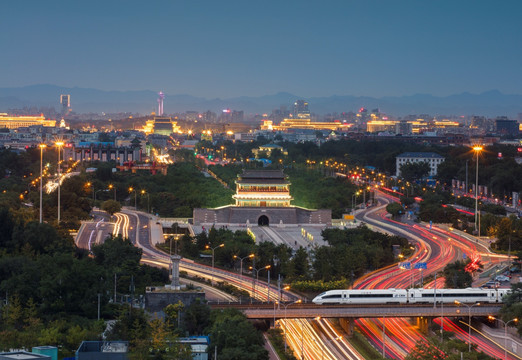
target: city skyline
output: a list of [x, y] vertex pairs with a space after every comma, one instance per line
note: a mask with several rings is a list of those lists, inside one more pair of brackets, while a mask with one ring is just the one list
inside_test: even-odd
[[3, 13], [9, 15], [0, 26], [5, 53], [0, 62], [4, 70], [2, 87], [20, 87], [42, 83], [120, 91], [152, 89], [170, 94], [187, 94], [209, 98], [225, 98], [241, 96], [259, 96], [281, 92], [295, 93], [305, 98], [338, 95], [369, 96], [377, 97], [422, 94], [445, 96], [465, 92], [480, 93], [494, 89], [507, 94], [522, 94], [522, 83], [519, 69], [522, 37], [516, 26], [522, 4], [514, 0], [493, 5], [484, 1], [440, 1], [420, 4], [414, 1], [385, 2], [381, 1], [332, 1], [325, 4], [312, 3], [304, 6], [296, 2], [279, 3], [272, 1], [256, 4], [236, 1], [192, 3], [161, 2], [152, 4], [133, 1], [94, 2], [74, 4], [54, 0], [46, 2], [10, 2], [0, 5]]

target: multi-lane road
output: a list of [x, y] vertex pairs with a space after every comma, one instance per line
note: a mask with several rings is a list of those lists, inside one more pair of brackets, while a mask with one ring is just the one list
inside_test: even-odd
[[[458, 259], [462, 259], [464, 255], [468, 258], [493, 264], [507, 260], [505, 256], [491, 253], [485, 243], [436, 227], [425, 227], [414, 223], [408, 224], [396, 222], [386, 217], [384, 209], [386, 204], [396, 199], [380, 194], [380, 206], [362, 213], [357, 217], [362, 221], [396, 235], [403, 236], [416, 244], [414, 255], [409, 259], [412, 263], [426, 262], [427, 268], [423, 274], [418, 270], [402, 270], [395, 267], [390, 267], [370, 275], [356, 283], [355, 288], [403, 288], [415, 285], [420, 286], [421, 277], [439, 272], [448, 264]], [[401, 359], [405, 357], [417, 341], [425, 338], [418, 328], [405, 319], [399, 319], [377, 321], [362, 319], [356, 321], [359, 327], [372, 341], [374, 345], [382, 351], [383, 347], [388, 357]], [[502, 356], [503, 350], [498, 345], [493, 343], [476, 332], [472, 332], [472, 343], [476, 344], [478, 349], [496, 357]], [[445, 317], [444, 322], [444, 331], [454, 331], [458, 328], [455, 335], [463, 341], [468, 341], [467, 330], [467, 324], [455, 324], [454, 319]], [[436, 287], [442, 287], [443, 281], [439, 281]]]
[[[169, 255], [155, 248], [153, 239], [150, 229], [152, 220], [149, 214], [126, 209], [112, 216], [112, 222], [109, 215], [101, 211], [93, 211], [93, 220], [82, 224], [76, 240], [78, 246], [89, 250], [93, 244], [98, 244], [111, 235], [116, 236], [120, 234], [131, 241], [134, 245], [142, 249], [143, 253], [142, 258], [143, 263], [155, 266], [169, 268], [171, 263]], [[187, 259], [181, 259], [180, 270], [185, 272], [190, 276], [196, 276], [210, 280], [219, 281], [224, 281], [249, 292], [251, 297], [261, 301], [274, 300], [291, 301], [298, 300], [297, 296], [285, 290], [261, 281], [254, 281], [252, 277], [243, 275], [196, 263]], [[226, 301], [237, 301], [236, 298], [206, 285], [205, 288], [214, 294], [212, 300], [219, 299]], [[198, 284], [199, 287], [205, 284]]]
[[[451, 231], [435, 227], [426, 227], [413, 223], [400, 223], [386, 217], [385, 205], [397, 199], [380, 192], [379, 205], [359, 213], [356, 219], [367, 224], [376, 230], [408, 238], [416, 248], [410, 262], [426, 262], [428, 269], [423, 271], [403, 270], [393, 266], [368, 274], [356, 282], [354, 288], [402, 288], [420, 285], [421, 278], [440, 271], [449, 263], [457, 259], [462, 259], [464, 254], [471, 259], [480, 259], [485, 263], [492, 264], [505, 261], [507, 257], [491, 253], [487, 245], [470, 237], [457, 234]], [[113, 217], [113, 222], [109, 222], [109, 217], [104, 212], [93, 211], [93, 221], [83, 225], [77, 239], [78, 246], [89, 248], [92, 244], [99, 243], [110, 234], [121, 234], [143, 250], [142, 261], [151, 265], [168, 267], [170, 263], [169, 256], [155, 248], [152, 244], [150, 225], [150, 215], [125, 209]], [[303, 320], [279, 320], [279, 325], [285, 330], [288, 344], [298, 356], [302, 354], [304, 359], [362, 359], [361, 355], [350, 345], [342, 331], [327, 319]], [[363, 319], [357, 320], [358, 327], [380, 352], [384, 351], [388, 358], [403, 359], [418, 340], [426, 338], [417, 328], [404, 318], [395, 319]], [[252, 278], [198, 264], [184, 259], [181, 264], [181, 269], [192, 275], [228, 282], [248, 291], [259, 300], [275, 300], [279, 289], [261, 282], [255, 284], [255, 296]], [[479, 332], [473, 331], [472, 341], [479, 349], [493, 356], [502, 357], [503, 348], [482, 336]], [[454, 331], [459, 338], [467, 342], [467, 323], [457, 322], [453, 319], [444, 317], [444, 331]], [[283, 293], [283, 300], [292, 301], [297, 298], [289, 293]], [[425, 285], [442, 287], [443, 281]], [[225, 299], [232, 301], [236, 300], [228, 294]], [[510, 359], [519, 358], [510, 354]], [[207, 286], [211, 292], [212, 287]]]
[[[415, 246], [414, 253], [408, 260], [413, 263], [425, 262], [428, 270], [403, 270], [394, 265], [368, 274], [355, 283], [354, 288], [405, 288], [413, 286], [421, 286], [422, 278], [441, 271], [446, 265], [464, 256], [490, 265], [507, 260], [506, 256], [493, 254], [485, 243], [457, 233], [436, 227], [425, 227], [415, 223], [401, 223], [388, 218], [385, 208], [388, 203], [398, 199], [379, 192], [379, 205], [361, 212], [357, 216], [358, 221], [365, 223], [375, 230], [405, 237]], [[360, 319], [355, 322], [361, 331], [380, 352], [384, 352], [388, 358], [403, 359], [419, 340], [425, 340], [425, 335], [421, 333], [417, 325], [404, 318], [384, 318], [376, 320], [366, 319]], [[496, 357], [503, 357], [503, 344], [494, 343], [473, 328], [471, 341], [477, 345], [478, 349]], [[444, 331], [450, 331], [455, 332], [457, 337], [464, 341], [468, 341], [467, 322], [456, 322], [454, 318], [444, 317], [443, 325]], [[339, 346], [339, 342], [330, 337], [320, 345], [334, 349]], [[299, 346], [299, 338], [295, 337], [289, 342], [296, 354], [300, 354], [302, 350]], [[288, 324], [288, 328], [297, 328], [298, 323], [307, 320], [287, 320], [283, 325]], [[425, 286], [443, 287], [443, 278], [436, 283], [431, 282]], [[304, 358], [313, 359], [313, 355], [303, 351]], [[356, 358], [358, 353], [354, 352], [350, 355], [342, 358]], [[325, 333], [316, 333], [314, 337], [326, 337]], [[334, 325], [329, 320], [323, 319], [320, 321]], [[514, 354], [510, 354], [508, 358], [513, 359], [517, 358]], [[440, 314], [443, 315], [443, 308], [439, 308]], [[440, 325], [441, 320], [435, 322]], [[292, 337], [290, 329], [288, 335]]]

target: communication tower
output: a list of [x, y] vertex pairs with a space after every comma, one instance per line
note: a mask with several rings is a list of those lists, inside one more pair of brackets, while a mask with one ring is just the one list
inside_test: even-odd
[[158, 93], [159, 97], [157, 100], [158, 102], [158, 116], [162, 116], [163, 114], [163, 101], [165, 96], [163, 92], [161, 91]]

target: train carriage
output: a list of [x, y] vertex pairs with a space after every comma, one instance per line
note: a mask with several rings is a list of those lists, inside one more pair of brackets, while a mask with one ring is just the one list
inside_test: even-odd
[[324, 292], [312, 299], [315, 304], [407, 304], [405, 303], [418, 304], [449, 303], [453, 303], [457, 301], [463, 303], [501, 303], [504, 296], [509, 293], [509, 289], [466, 288], [468, 289], [390, 289], [384, 290], [380, 289], [370, 290], [333, 290]]

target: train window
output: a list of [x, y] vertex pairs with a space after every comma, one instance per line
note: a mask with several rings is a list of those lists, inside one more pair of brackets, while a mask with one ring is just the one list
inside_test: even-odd
[[322, 299], [340, 298], [341, 298], [341, 294], [334, 294], [332, 295], [327, 295], [322, 297]]
[[354, 298], [388, 298], [393, 297], [393, 294], [352, 294], [351, 297]]

